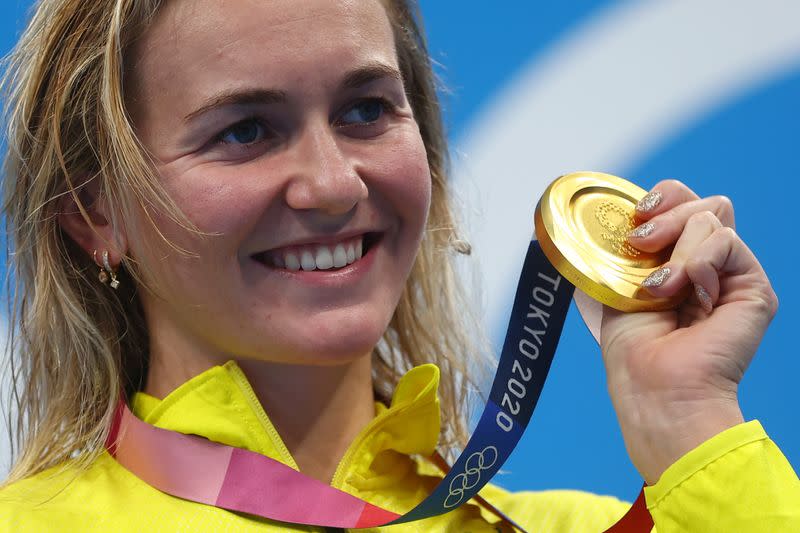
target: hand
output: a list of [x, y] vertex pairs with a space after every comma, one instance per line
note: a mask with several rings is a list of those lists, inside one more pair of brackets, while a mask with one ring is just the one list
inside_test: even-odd
[[[605, 307], [601, 330], [601, 341], [610, 395], [618, 417], [628, 452], [634, 464], [649, 485], [655, 483], [666, 468], [687, 452], [718, 433], [743, 421], [737, 394], [738, 386], [778, 305], [777, 298], [764, 271], [753, 254], [736, 233], [733, 208], [729, 198], [717, 196], [701, 199], [683, 183], [671, 180], [660, 182], [637, 208], [637, 219], [641, 224], [628, 239], [632, 245], [644, 251], [654, 252], [675, 245], [670, 260], [643, 284], [655, 296], [673, 295], [689, 284], [693, 284], [692, 296], [672, 311], [624, 313]], [[649, 210], [646, 203], [655, 203]]]

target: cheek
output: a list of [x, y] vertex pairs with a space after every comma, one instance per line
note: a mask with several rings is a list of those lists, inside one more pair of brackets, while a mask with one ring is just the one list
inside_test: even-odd
[[156, 224], [170, 240], [191, 250], [203, 247], [220, 240], [224, 241], [231, 245], [240, 241], [252, 229], [264, 209], [264, 199], [271, 195], [263, 186], [264, 180], [254, 176], [244, 168], [234, 166], [209, 168], [202, 165], [179, 173], [162, 172], [164, 188], [177, 207], [197, 229], [202, 235], [198, 235], [165, 216], [159, 215], [156, 219]]
[[431, 200], [431, 176], [424, 145], [418, 134], [405, 137], [402, 142], [395, 143], [386, 157], [382, 158], [380, 171], [385, 178], [381, 181], [385, 184], [384, 194], [403, 217], [408, 224], [420, 230], [425, 227]]
[[[179, 175], [162, 174], [162, 184], [175, 205], [186, 217], [195, 230], [154, 209], [148, 214], [141, 212], [136, 215], [135, 238], [129, 243], [131, 255], [141, 263], [143, 273], [149, 285], [166, 294], [178, 293], [189, 290], [198, 297], [219, 285], [218, 279], [231, 279], [231, 267], [236, 265], [241, 243], [263, 212], [263, 196], [256, 193], [249, 184], [255, 181], [247, 179], [240, 170], [234, 177], [232, 169], [192, 170]], [[200, 288], [189, 285], [197, 284], [199, 279]]]
[[226, 233], [233, 232], [241, 221], [246, 218], [251, 206], [249, 191], [243, 189], [240, 184], [233, 186], [229, 177], [215, 172], [213, 176], [209, 176], [202, 172], [186, 174], [175, 186], [168, 187], [168, 192], [180, 209], [200, 231], [212, 233]]

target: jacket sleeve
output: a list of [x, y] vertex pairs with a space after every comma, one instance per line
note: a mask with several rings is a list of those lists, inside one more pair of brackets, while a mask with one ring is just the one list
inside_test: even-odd
[[800, 480], [785, 457], [773, 441], [769, 439], [759, 421], [752, 421], [731, 428], [713, 437], [685, 455], [668, 468], [655, 485], [645, 488], [645, 497], [658, 533], [697, 532], [709, 533], [716, 532], [760, 533], [773, 532], [800, 532]]

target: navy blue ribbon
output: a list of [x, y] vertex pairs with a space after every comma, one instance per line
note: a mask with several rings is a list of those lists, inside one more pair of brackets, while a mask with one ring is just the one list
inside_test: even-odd
[[529, 422], [539, 399], [557, 347], [575, 287], [556, 271], [544, 255], [538, 242], [533, 239], [529, 246], [517, 288], [508, 328], [496, 374], [485, 409], [473, 434], [462, 453], [443, 480], [427, 498], [416, 507], [391, 524], [404, 523], [444, 513], [471, 499], [497, 472], [506, 461], [517, 444]]

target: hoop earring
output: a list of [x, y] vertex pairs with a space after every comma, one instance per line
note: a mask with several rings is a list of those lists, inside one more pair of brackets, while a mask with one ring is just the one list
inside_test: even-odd
[[98, 279], [101, 283], [105, 284], [110, 282], [110, 287], [116, 290], [119, 286], [119, 282], [116, 275], [116, 271], [110, 266], [109, 259], [109, 254], [107, 250], [103, 250], [102, 257], [102, 267], [97, 258], [97, 250], [93, 250], [93, 256], [94, 262], [99, 266], [101, 266], [100, 270], [98, 274]]

